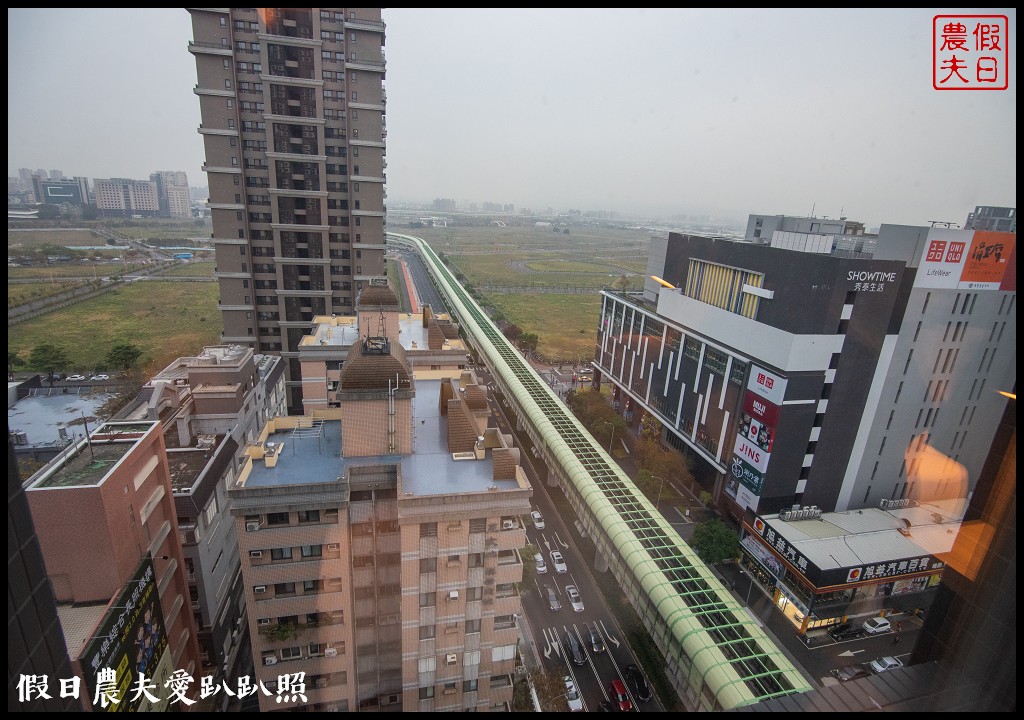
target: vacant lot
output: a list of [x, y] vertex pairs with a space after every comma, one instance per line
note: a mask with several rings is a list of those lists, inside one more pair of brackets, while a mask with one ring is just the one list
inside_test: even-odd
[[575, 360], [577, 355], [586, 360], [593, 356], [600, 303], [599, 290], [615, 284], [624, 289], [641, 289], [646, 271], [650, 232], [646, 230], [569, 225], [569, 234], [544, 226], [525, 225], [517, 227], [460, 227], [399, 230], [423, 238], [437, 251], [446, 255], [453, 266], [512, 323], [539, 336], [538, 353], [545, 357]]
[[160, 273], [161, 276], [187, 277], [213, 277], [214, 269], [214, 261], [194, 261], [176, 265]]
[[[216, 308], [218, 288], [216, 283], [140, 281], [98, 297], [9, 328], [8, 349], [27, 361], [33, 347], [42, 343], [50, 343], [64, 349], [71, 361], [68, 370], [86, 371], [104, 367], [106, 353], [117, 341], [128, 341], [144, 350], [143, 360], [156, 372], [177, 356], [193, 355], [205, 345], [217, 344], [222, 320]], [[30, 371], [42, 368], [25, 367]]]
[[9, 250], [14, 248], [37, 249], [46, 246], [96, 246], [108, 244], [106, 238], [101, 235], [90, 230], [73, 230], [8, 230], [8, 244]]
[[85, 285], [86, 281], [61, 281], [57, 282], [17, 283], [8, 285], [8, 302], [9, 308], [55, 295]]

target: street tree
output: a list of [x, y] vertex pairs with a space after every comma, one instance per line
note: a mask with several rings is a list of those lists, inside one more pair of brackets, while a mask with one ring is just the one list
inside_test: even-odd
[[9, 380], [13, 381], [14, 377], [15, 368], [22, 367], [27, 363], [20, 357], [16, 351], [10, 351], [9, 349], [8, 358]]
[[738, 557], [740, 549], [738, 534], [721, 520], [716, 518], [712, 520], [698, 523], [694, 527], [694, 532], [689, 544], [706, 564], [714, 564]]
[[53, 388], [54, 380], [54, 373], [64, 369], [71, 363], [64, 349], [48, 343], [43, 343], [34, 347], [30, 355], [29, 364], [34, 368], [46, 372], [49, 385]]
[[121, 341], [112, 346], [106, 357], [106, 360], [109, 366], [118, 367], [127, 371], [134, 367], [139, 359], [142, 355], [143, 351], [135, 345], [125, 341]]

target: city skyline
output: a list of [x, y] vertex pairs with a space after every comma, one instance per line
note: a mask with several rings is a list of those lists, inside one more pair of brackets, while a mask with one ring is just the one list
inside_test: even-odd
[[[750, 212], [854, 218], [874, 227], [882, 222], [924, 224], [934, 220], [958, 223], [976, 205], [1015, 205], [1015, 85], [1002, 92], [938, 92], [931, 88], [931, 10], [737, 12], [733, 10], [425, 10], [393, 8], [383, 12], [388, 31], [389, 196], [395, 204], [452, 197], [462, 206], [485, 202], [513, 203], [517, 208], [603, 210], [658, 216], [699, 213], [739, 219]], [[184, 170], [198, 186], [203, 159], [194, 62], [186, 47], [192, 30], [187, 10], [178, 9], [107, 11], [9, 9], [9, 135], [9, 176], [20, 167], [60, 168], [69, 176], [144, 178], [159, 168]], [[1015, 67], [1015, 10], [995, 11], [1009, 17], [1009, 65]], [[132, 88], [133, 103], [124, 103], [126, 83]], [[799, 40], [802, 52], [785, 52]], [[138, 59], [157, 56], [159, 64]]]

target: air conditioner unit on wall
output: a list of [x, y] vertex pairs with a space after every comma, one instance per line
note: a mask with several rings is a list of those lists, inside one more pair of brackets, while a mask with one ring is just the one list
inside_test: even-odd
[[446, 655], [446, 664], [451, 665], [456, 664], [458, 657], [457, 653], [450, 653]]
[[261, 558], [262, 556], [262, 551], [258, 550], [254, 550], [249, 552], [249, 556], [252, 558]]
[[259, 594], [266, 593], [267, 591], [267, 586], [263, 585], [259, 586], [255, 586], [254, 589], [254, 593]]
[[260, 522], [256, 521], [247, 521], [246, 524], [246, 531], [249, 532], [258, 531], [260, 528]]
[[259, 618], [258, 621], [258, 625], [263, 626], [271, 625], [272, 623], [271, 619], [269, 618]]
[[515, 529], [516, 525], [514, 520], [502, 520], [502, 530], [510, 530]]
[[278, 661], [277, 656], [273, 655], [264, 657], [264, 663], [266, 666], [275, 665]]
[[460, 599], [459, 598], [459, 591], [457, 590], [450, 590], [448, 594], [448, 599], [451, 601]]
[[336, 657], [338, 653], [337, 648], [329, 647], [324, 650], [324, 657]]
[[327, 546], [327, 550], [330, 551], [340, 551], [340, 544], [338, 543], [329, 543]]

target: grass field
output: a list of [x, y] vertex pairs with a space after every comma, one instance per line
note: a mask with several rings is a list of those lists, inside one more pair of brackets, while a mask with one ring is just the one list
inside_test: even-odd
[[[41, 266], [8, 268], [8, 279], [29, 280], [37, 280], [41, 282], [59, 281], [63, 278], [72, 278], [97, 279], [114, 275], [119, 275], [125, 272], [125, 263], [75, 263]], [[134, 269], [136, 265], [129, 263], [127, 268]]]
[[213, 277], [214, 269], [215, 266], [213, 261], [194, 261], [171, 267], [167, 270], [160, 273], [161, 276], [185, 277]]
[[8, 284], [8, 302], [9, 308], [51, 296], [85, 285], [87, 281], [63, 281], [59, 282], [45, 282]]
[[31, 231], [19, 230], [8, 230], [8, 249], [15, 248], [34, 249], [49, 245], [86, 246], [95, 246], [107, 244], [106, 238], [91, 230], [35, 230]]
[[[114, 343], [122, 340], [132, 343], [144, 350], [143, 362], [153, 374], [176, 357], [196, 354], [205, 345], [218, 344], [222, 319], [216, 305], [219, 293], [217, 283], [196, 283], [145, 281], [134, 283], [103, 295], [9, 328], [8, 349], [27, 361], [33, 347], [42, 343], [50, 343], [63, 348], [71, 360], [68, 371], [87, 371], [104, 368], [106, 354]], [[42, 370], [27, 366], [25, 370]]]
[[538, 353], [546, 358], [576, 361], [577, 355], [586, 360], [593, 357], [596, 343], [596, 328], [600, 309], [601, 297], [598, 293], [577, 295], [559, 294], [531, 294], [491, 293], [487, 296], [509, 320], [527, 332], [535, 333], [539, 336]]

